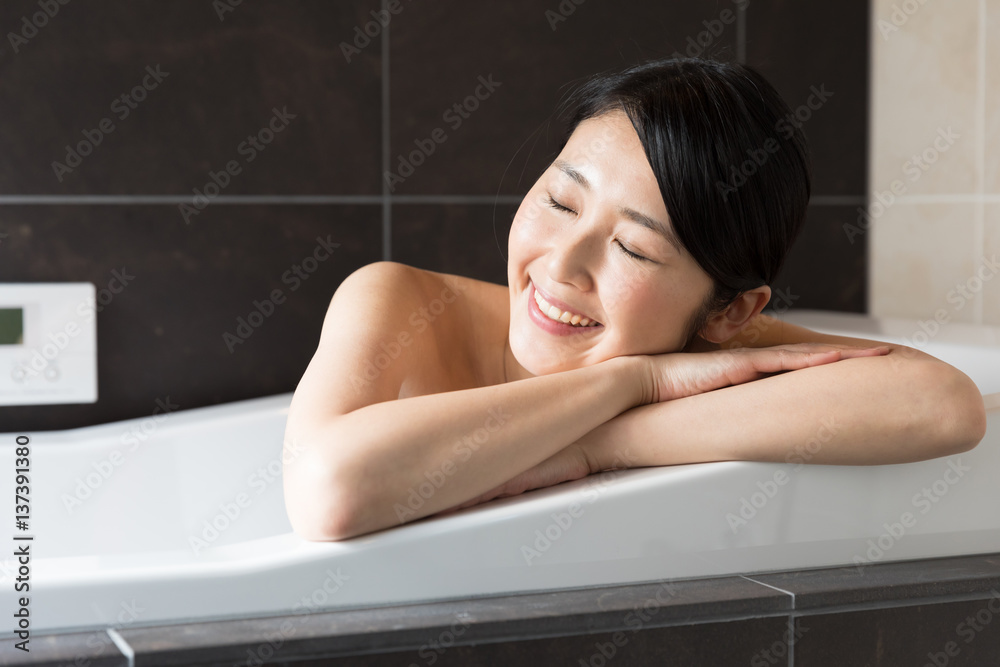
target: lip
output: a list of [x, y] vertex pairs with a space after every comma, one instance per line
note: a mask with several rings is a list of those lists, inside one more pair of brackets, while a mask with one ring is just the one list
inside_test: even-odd
[[[529, 282], [528, 303], [529, 318], [542, 329], [554, 335], [561, 336], [594, 332], [603, 329], [603, 324], [592, 326], [581, 327], [551, 320], [540, 311], [534, 297], [535, 287], [533, 282]], [[557, 300], [551, 300], [544, 292], [538, 291], [544, 299], [561, 310], [572, 310]]]

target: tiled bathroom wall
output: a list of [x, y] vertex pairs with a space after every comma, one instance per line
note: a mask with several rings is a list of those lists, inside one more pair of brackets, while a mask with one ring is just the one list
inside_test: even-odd
[[[476, 3], [450, 1], [201, 0], [84, 2], [80, 0], [7, 0], [0, 10], [0, 282], [90, 281], [98, 288], [99, 400], [95, 404], [0, 408], [0, 431], [66, 428], [190, 408], [293, 390], [315, 347], [327, 303], [342, 279], [362, 265], [384, 259], [505, 284], [506, 233], [521, 196], [554, 155], [561, 132], [551, 117], [568, 84], [594, 72], [680, 52], [750, 63], [771, 79], [799, 117], [813, 148], [814, 195], [805, 230], [776, 285], [781, 307], [865, 311], [867, 234], [849, 240], [842, 229], [866, 202], [870, 9], [867, 2], [807, 3], [790, 0], [690, 0], [685, 2], [565, 0]], [[816, 109], [807, 104], [818, 88], [833, 93]], [[431, 140], [434, 147], [415, 165], [408, 155]]]
[[1000, 103], [1000, 0], [960, 0], [953, 2], [875, 0], [872, 10], [872, 94], [869, 217], [855, 222], [849, 233], [857, 238], [870, 235], [870, 299], [872, 314], [930, 320], [1000, 325]]

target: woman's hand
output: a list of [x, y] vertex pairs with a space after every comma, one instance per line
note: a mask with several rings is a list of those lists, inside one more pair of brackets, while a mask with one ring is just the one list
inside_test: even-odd
[[646, 394], [649, 403], [657, 403], [677, 399], [755, 380], [771, 374], [825, 364], [849, 358], [889, 354], [890, 346], [861, 347], [816, 343], [797, 343], [759, 348], [741, 348], [692, 353], [672, 353], [657, 355], [642, 355], [648, 375], [648, 390]]

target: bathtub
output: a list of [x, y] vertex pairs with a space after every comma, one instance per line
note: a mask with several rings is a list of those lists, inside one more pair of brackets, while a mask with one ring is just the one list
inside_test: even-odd
[[[912, 344], [964, 370], [975, 380], [990, 406], [987, 437], [976, 449], [960, 455], [915, 463], [869, 467], [722, 462], [611, 472], [338, 543], [309, 543], [292, 533], [283, 504], [280, 461], [284, 423], [291, 393], [186, 411], [164, 411], [146, 418], [62, 431], [20, 434], [30, 438], [31, 505], [28, 530], [15, 530], [12, 514], [5, 519], [19, 545], [30, 544], [31, 630], [40, 633], [257, 616], [624, 583], [850, 565], [862, 572], [871, 563], [1000, 551], [1000, 342], [992, 329], [951, 324], [929, 334], [926, 323], [801, 311], [782, 318], [817, 330]], [[9, 548], [0, 568], [2, 608], [16, 609], [18, 564]], [[0, 434], [3, 461], [0, 497], [13, 498], [16, 435]]]

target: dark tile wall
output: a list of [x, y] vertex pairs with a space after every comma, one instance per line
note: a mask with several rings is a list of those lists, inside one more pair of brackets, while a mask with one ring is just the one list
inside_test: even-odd
[[[792, 306], [864, 312], [866, 287], [864, 238], [851, 245], [840, 226], [856, 218], [866, 193], [868, 2], [804, 3], [787, 0], [653, 2], [399, 2], [386, 29], [374, 22], [381, 0], [330, 3], [323, 0], [67, 2], [49, 17], [35, 0], [8, 0], [0, 8], [0, 150], [0, 281], [93, 281], [100, 290], [118, 269], [136, 277], [98, 316], [100, 399], [91, 405], [0, 408], [0, 431], [65, 428], [151, 414], [159, 397], [188, 408], [292, 390], [310, 358], [329, 297], [346, 274], [369, 262], [386, 259], [505, 284], [506, 233], [520, 197], [552, 158], [562, 132], [551, 116], [568, 85], [592, 73], [692, 48], [701, 37], [703, 54], [756, 65], [795, 108], [806, 103], [814, 85], [834, 94], [803, 123], [814, 152], [814, 199], [806, 229], [776, 285], [795, 295]], [[230, 351], [222, 336], [275, 288], [288, 297], [250, 338]], [[316, 248], [318, 236], [339, 246], [294, 292], [282, 276]], [[400, 158], [435, 135], [435, 148], [413, 172], [400, 171]], [[198, 192], [214, 193], [213, 174], [222, 187], [203, 211], [180, 210]], [[452, 108], [479, 88], [483, 100], [462, 115]]]

